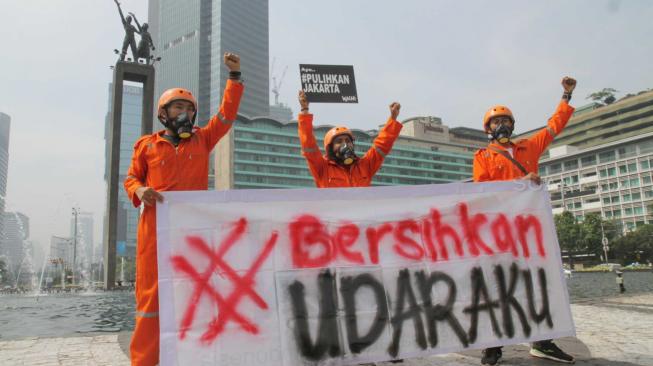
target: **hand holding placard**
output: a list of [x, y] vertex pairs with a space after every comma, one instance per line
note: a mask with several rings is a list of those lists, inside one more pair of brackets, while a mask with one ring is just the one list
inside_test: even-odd
[[358, 103], [353, 66], [349, 65], [330, 65], [300, 64], [300, 76], [302, 89], [306, 94], [307, 100], [313, 103]]

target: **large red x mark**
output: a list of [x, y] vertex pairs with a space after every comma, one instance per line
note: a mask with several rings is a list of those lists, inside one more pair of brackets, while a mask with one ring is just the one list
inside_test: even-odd
[[[197, 306], [202, 295], [206, 292], [218, 307], [218, 316], [212, 319], [208, 328], [201, 338], [202, 342], [210, 343], [223, 331], [227, 321], [232, 320], [239, 324], [248, 333], [258, 334], [258, 326], [236, 311], [237, 306], [243, 296], [247, 295], [262, 309], [268, 309], [267, 303], [253, 290], [254, 279], [260, 268], [271, 252], [276, 242], [278, 235], [277, 231], [273, 232], [261, 251], [244, 276], [239, 276], [235, 270], [222, 259], [224, 255], [243, 235], [247, 226], [247, 220], [243, 217], [235, 223], [234, 228], [214, 253], [202, 238], [194, 236], [187, 237], [186, 241], [191, 248], [200, 252], [210, 258], [210, 262], [205, 271], [200, 275], [184, 256], [172, 256], [171, 261], [174, 269], [189, 275], [195, 284], [195, 288], [181, 322], [180, 329], [180, 339], [184, 339], [193, 322]], [[232, 282], [234, 287], [230, 295], [225, 300], [209, 283], [210, 278], [217, 269], [222, 270]]]

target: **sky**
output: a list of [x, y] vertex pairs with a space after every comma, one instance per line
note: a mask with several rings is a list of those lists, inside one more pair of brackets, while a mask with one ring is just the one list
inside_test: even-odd
[[[354, 65], [359, 104], [312, 104], [317, 124], [342, 124], [361, 129], [375, 129], [387, 119], [391, 101], [402, 103], [400, 120], [416, 116], [438, 116], [449, 126], [480, 128], [484, 110], [495, 104], [506, 104], [514, 111], [517, 133], [542, 126], [555, 108], [561, 94], [560, 79], [568, 74], [579, 81], [571, 104], [578, 106], [588, 103], [585, 96], [608, 86], [618, 90], [617, 97], [653, 87], [653, 0], [448, 1], [432, 0], [349, 0], [309, 1], [269, 0], [270, 59], [276, 59], [275, 74], [279, 77], [285, 65], [289, 69], [282, 83], [280, 100], [298, 112], [299, 63]], [[95, 213], [95, 243], [101, 242], [106, 188], [104, 181], [104, 119], [107, 112], [108, 87], [116, 57], [112, 50], [122, 45], [123, 29], [113, 0], [0, 0], [3, 20], [0, 24], [0, 111], [12, 116], [7, 197], [7, 211], [20, 211], [30, 217], [31, 239], [47, 249], [51, 235], [68, 236], [72, 206]], [[147, 0], [121, 0], [122, 9], [134, 12], [142, 22], [147, 18]]]

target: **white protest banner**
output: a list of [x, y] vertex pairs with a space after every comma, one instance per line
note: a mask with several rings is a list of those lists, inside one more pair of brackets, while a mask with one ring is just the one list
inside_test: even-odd
[[161, 365], [347, 365], [460, 351], [575, 335], [547, 190], [517, 182], [335, 189], [247, 190], [203, 192], [165, 192], [165, 203], [157, 205], [157, 219], [161, 345]]
[[312, 103], [358, 103], [356, 85], [353, 66], [349, 65], [328, 65], [300, 64], [300, 76], [302, 89], [305, 93], [307, 100]]

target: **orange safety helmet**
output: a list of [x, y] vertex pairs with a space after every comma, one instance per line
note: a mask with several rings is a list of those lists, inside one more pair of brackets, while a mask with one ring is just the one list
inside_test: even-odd
[[490, 121], [493, 117], [502, 116], [506, 116], [510, 118], [514, 124], [515, 122], [514, 117], [510, 109], [503, 105], [495, 105], [486, 112], [484, 117], [483, 122], [484, 131], [487, 131]]
[[[163, 93], [159, 99], [158, 104], [158, 117], [160, 121], [162, 117], [162, 113], [166, 107], [168, 105], [172, 102], [178, 100], [184, 100], [192, 103], [196, 112], [197, 112], [197, 102], [194, 96], [189, 90], [181, 88], [172, 88], [167, 90]], [[194, 122], [197, 114], [198, 113], [194, 113], [192, 120]]]
[[352, 131], [346, 127], [342, 126], [332, 127], [325, 135], [324, 140], [324, 147], [326, 152], [328, 153], [328, 147], [333, 141], [336, 136], [342, 135], [344, 134], [349, 135], [353, 142], [354, 138]]

